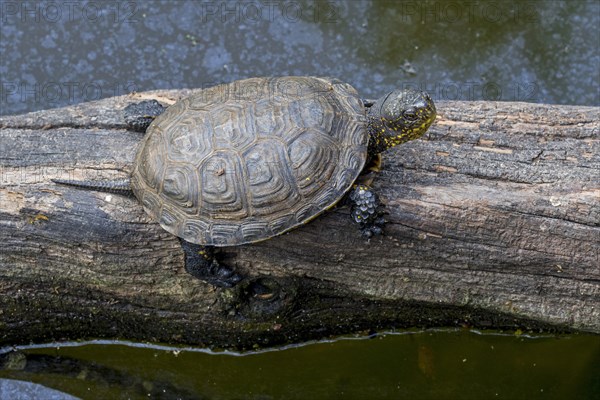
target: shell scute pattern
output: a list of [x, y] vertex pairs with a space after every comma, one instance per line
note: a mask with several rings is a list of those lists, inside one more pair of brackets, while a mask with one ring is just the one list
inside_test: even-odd
[[240, 232], [241, 228], [241, 224], [222, 224], [216, 223], [212, 225], [212, 229], [210, 232], [210, 237], [214, 245], [227, 245], [233, 239], [239, 242], [241, 234]]
[[[169, 133], [168, 140], [166, 144], [168, 148], [167, 153], [169, 160], [175, 162], [187, 162], [197, 166], [210, 154], [212, 146], [211, 142], [213, 135], [213, 131], [206, 116], [207, 112], [194, 112], [186, 111], [176, 121], [167, 128]], [[203, 132], [203, 134], [198, 134], [198, 132]]]
[[172, 230], [179, 231], [178, 227], [180, 219], [177, 215], [177, 212], [170, 206], [164, 205], [161, 211], [159, 222], [163, 227], [168, 227]]
[[287, 230], [289, 226], [293, 226], [297, 221], [296, 215], [293, 213], [290, 213], [274, 218], [271, 220], [269, 225], [271, 232], [275, 235], [283, 232]]
[[[162, 200], [156, 192], [152, 190], [142, 188], [142, 189], [134, 189], [137, 197], [140, 199], [143, 206], [145, 210], [148, 210], [149, 215], [155, 220], [157, 220], [161, 210], [162, 206]], [[136, 188], [139, 186], [134, 186]]]
[[295, 213], [295, 216], [297, 221], [307, 221], [317, 215], [319, 211], [315, 205], [311, 203], [299, 207]]
[[329, 161], [338, 158], [341, 152], [336, 142], [332, 140], [325, 134], [315, 130], [308, 130], [291, 142], [288, 147], [289, 157], [292, 169], [298, 186], [303, 196], [310, 197], [331, 179], [337, 165]]
[[288, 107], [290, 117], [294, 124], [296, 126], [308, 128], [321, 128], [322, 131], [329, 132], [332, 128], [332, 121], [335, 117], [334, 113], [334, 109], [331, 103], [333, 95], [332, 97], [327, 94], [323, 96], [314, 96], [290, 102]]
[[138, 186], [142, 188], [147, 185], [151, 189], [159, 189], [163, 179], [163, 175], [166, 168], [167, 160], [167, 153], [163, 138], [159, 130], [156, 134], [147, 136], [142, 146], [142, 151], [138, 153], [136, 170], [141, 174], [139, 181], [134, 187]]
[[198, 242], [204, 243], [209, 241], [207, 235], [210, 230], [211, 224], [203, 220], [199, 219], [186, 219], [184, 222], [181, 233], [180, 237], [192, 237], [197, 238]]
[[271, 231], [268, 223], [264, 222], [255, 222], [253, 223], [241, 225], [241, 240], [251, 242], [259, 240], [266, 235], [272, 236], [272, 231]]
[[189, 108], [189, 99], [183, 99], [168, 107], [160, 116], [160, 118], [156, 118], [153, 123], [154, 128], [164, 133], [170, 127], [176, 125], [179, 119], [185, 111], [185, 110]]
[[337, 202], [352, 185], [365, 163], [367, 143], [365, 112], [355, 91], [350, 85], [332, 82], [326, 78], [290, 77], [286, 78], [255, 78], [207, 89], [177, 103], [155, 120], [148, 130], [146, 139], [138, 152], [133, 176], [134, 190], [149, 215], [158, 220], [164, 229], [193, 243], [218, 246], [235, 245], [259, 241], [284, 232], [310, 220]]
[[286, 117], [286, 110], [282, 107], [275, 103], [270, 98], [265, 98], [257, 101], [251, 106], [255, 125], [254, 129], [258, 138], [267, 138], [275, 136], [282, 138], [286, 137], [295, 126], [290, 123], [290, 119]]
[[325, 187], [314, 199], [314, 203], [317, 207], [322, 209], [327, 208], [330, 204], [330, 199], [333, 197], [341, 197], [344, 192], [339, 193], [335, 187]]
[[269, 85], [265, 83], [265, 78], [250, 78], [248, 79], [234, 82], [228, 85], [223, 85], [230, 94], [233, 101], [242, 101], [255, 102], [269, 97]]
[[204, 216], [210, 220], [239, 220], [248, 217], [249, 212], [245, 196], [246, 190], [243, 177], [243, 167], [239, 156], [236, 152], [230, 151], [219, 151], [210, 156], [200, 167], [201, 190], [198, 194], [200, 198], [200, 207], [203, 212]]
[[163, 184], [162, 193], [169, 198], [170, 198], [176, 207], [185, 213], [191, 215], [198, 215], [198, 202], [199, 198], [197, 194], [201, 191], [199, 187], [201, 181], [198, 176], [196, 168], [192, 165], [180, 163], [175, 165], [171, 165], [166, 169]]
[[345, 110], [354, 109], [357, 104], [354, 102], [351, 103], [343, 99], [336, 98], [337, 107], [335, 109], [335, 116], [332, 120], [332, 123], [329, 130], [327, 131], [330, 136], [336, 140], [336, 141], [359, 146], [364, 144], [365, 148], [367, 144], [361, 135], [351, 134], [350, 132], [362, 131], [366, 123], [366, 118], [361, 113], [361, 118], [348, 118], [346, 114], [342, 114], [339, 110]]
[[256, 137], [252, 122], [253, 116], [247, 110], [244, 103], [234, 103], [230, 102], [222, 105], [215, 106], [208, 115], [211, 122], [213, 133], [213, 149], [229, 149], [242, 150], [253, 142]]
[[[213, 87], [207, 88], [179, 102], [184, 104], [184, 109], [197, 110], [210, 110], [212, 106], [224, 104], [230, 99], [230, 90], [228, 89], [228, 85], [219, 85]], [[174, 105], [180, 104], [178, 102]], [[168, 108], [174, 107], [172, 106]]]
[[290, 170], [284, 145], [276, 140], [263, 140], [251, 148], [245, 153], [243, 158], [246, 162], [249, 203], [254, 215], [259, 216], [277, 215], [281, 211], [294, 207], [301, 199], [295, 180]]

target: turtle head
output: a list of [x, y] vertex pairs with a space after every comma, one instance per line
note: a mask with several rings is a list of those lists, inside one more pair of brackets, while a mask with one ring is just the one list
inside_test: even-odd
[[425, 133], [436, 117], [436, 108], [430, 96], [425, 92], [409, 89], [402, 90], [397, 89], [377, 100], [370, 108], [368, 114], [369, 131], [370, 137], [369, 150], [372, 155], [377, 154], [392, 147], [420, 137]]

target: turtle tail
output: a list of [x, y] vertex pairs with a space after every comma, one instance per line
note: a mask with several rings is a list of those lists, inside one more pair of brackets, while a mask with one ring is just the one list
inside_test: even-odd
[[133, 193], [130, 179], [125, 179], [104, 181], [78, 180], [51, 179], [54, 183], [76, 187], [84, 189], [90, 189], [105, 192], [127, 195], [132, 195]]

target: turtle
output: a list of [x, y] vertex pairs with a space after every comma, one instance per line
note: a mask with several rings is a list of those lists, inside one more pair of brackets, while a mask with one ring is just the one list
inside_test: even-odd
[[435, 104], [427, 93], [411, 89], [396, 89], [374, 101], [362, 100], [352, 85], [333, 78], [299, 76], [245, 79], [204, 89], [165, 108], [154, 99], [132, 104], [125, 109], [125, 119], [130, 129], [147, 132], [138, 149], [130, 179], [105, 182], [54, 179], [56, 183], [112, 192], [133, 193], [149, 216], [167, 231], [179, 237], [185, 254], [185, 268], [192, 275], [217, 286], [232, 287], [244, 277], [217, 259], [214, 248], [254, 243], [280, 235], [306, 223], [340, 203], [349, 204], [351, 217], [366, 238], [384, 233], [383, 205], [370, 185], [369, 176], [380, 168], [381, 152], [422, 136], [436, 118]]

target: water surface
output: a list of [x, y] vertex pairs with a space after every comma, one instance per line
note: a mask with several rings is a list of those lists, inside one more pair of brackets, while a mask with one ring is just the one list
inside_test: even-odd
[[600, 390], [600, 341], [597, 336], [585, 335], [559, 336], [453, 330], [435, 330], [394, 334], [381, 334], [371, 339], [344, 339], [241, 354], [237, 353], [119, 343], [66, 344], [25, 349], [28, 366], [20, 370], [0, 370], [0, 377], [33, 381], [86, 399], [107, 398], [135, 399], [150, 398], [249, 399], [358, 399], [512, 399], [595, 399]]
[[333, 76], [352, 83], [364, 97], [378, 97], [395, 87], [419, 87], [429, 91], [435, 100], [495, 100], [587, 105], [599, 105], [600, 53], [600, 2], [592, 0], [546, 1], [343, 1], [339, 0], [245, 1], [92, 1], [70, 2], [53, 1], [19, 2], [2, 0], [0, 11], [0, 113], [7, 114], [50, 108], [136, 91], [172, 88], [203, 87], [252, 76], [309, 75]]

